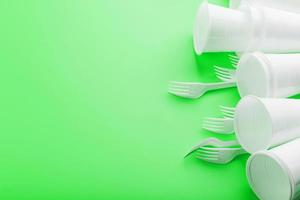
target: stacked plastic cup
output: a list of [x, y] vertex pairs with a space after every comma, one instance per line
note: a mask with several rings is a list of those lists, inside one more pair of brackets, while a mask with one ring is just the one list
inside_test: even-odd
[[300, 54], [266, 54], [259, 52], [253, 52], [255, 53], [244, 54], [241, 58], [237, 67], [236, 76], [239, 93], [242, 97], [248, 95], [253, 95], [261, 97], [270, 97], [274, 98], [281, 97], [289, 97], [300, 93]]
[[247, 163], [247, 177], [252, 188], [259, 198], [266, 200], [287, 200], [300, 199], [300, 100], [282, 98], [292, 96], [300, 93], [300, 0], [230, 0], [230, 9], [208, 3], [204, 1], [198, 9], [194, 29], [194, 51], [199, 55], [205, 52], [236, 52], [243, 53], [237, 67], [236, 76], [238, 90], [242, 98], [236, 107], [233, 120], [235, 132], [239, 143], [246, 151], [252, 154]]
[[274, 148], [268, 151], [261, 151], [254, 154], [248, 159], [246, 170], [249, 183], [251, 187], [260, 199], [265, 200], [285, 200], [300, 199], [300, 161], [299, 163], [300, 155], [300, 137], [298, 139]]
[[260, 51], [272, 53], [283, 53], [300, 52], [300, 14], [264, 7], [244, 5], [238, 10], [226, 8], [208, 3], [205, 0], [200, 6], [197, 13], [195, 26], [194, 27], [194, 48], [197, 54], [201, 54], [204, 52], [245, 52]]
[[238, 9], [241, 5], [246, 5], [244, 4], [252, 5], [269, 7], [282, 10], [293, 12], [300, 13], [300, 1], [296, 0], [230, 0], [229, 7], [234, 9]]

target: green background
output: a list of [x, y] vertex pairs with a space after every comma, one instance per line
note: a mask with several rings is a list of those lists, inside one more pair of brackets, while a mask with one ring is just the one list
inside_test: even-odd
[[[192, 36], [193, 24], [196, 11], [201, 1], [162, 0], [2, 0], [0, 4], [0, 45], [1, 83], [0, 200], [50, 200], [113, 199], [164, 199], [168, 200], [211, 199], [256, 199], [247, 182], [245, 172], [245, 163], [248, 156], [242, 156], [227, 165], [209, 164], [192, 157], [183, 160], [184, 154], [195, 144], [203, 138], [215, 135], [201, 129], [201, 122], [204, 116], [220, 116], [218, 105], [234, 106], [238, 102], [239, 98], [236, 88], [207, 93], [199, 100], [188, 100], [167, 94], [168, 81], [172, 80], [212, 82], [217, 80], [213, 72], [213, 64], [231, 67], [226, 54], [208, 54], [198, 57], [193, 53]], [[227, 5], [226, 1], [219, 0], [211, 2]], [[223, 138], [232, 139], [231, 135]]]

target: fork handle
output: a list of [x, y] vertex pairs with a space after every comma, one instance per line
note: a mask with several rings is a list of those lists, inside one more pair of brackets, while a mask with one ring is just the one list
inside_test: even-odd
[[207, 91], [219, 89], [234, 87], [236, 87], [236, 83], [235, 81], [231, 81], [229, 82], [222, 82], [212, 83], [206, 84], [206, 89]]

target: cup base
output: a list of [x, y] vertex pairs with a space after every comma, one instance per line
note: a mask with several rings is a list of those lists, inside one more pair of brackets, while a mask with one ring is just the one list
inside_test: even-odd
[[198, 55], [202, 54], [205, 48], [208, 38], [210, 30], [211, 25], [211, 21], [209, 15], [209, 10], [207, 1], [204, 1], [199, 8], [197, 12], [196, 21], [194, 27], [193, 42], [194, 40], [194, 49], [197, 55], [198, 53]]
[[254, 153], [261, 150], [265, 150], [269, 148], [272, 144], [272, 133], [273, 129], [272, 124], [272, 120], [269, 113], [261, 99], [255, 96], [245, 96], [238, 104], [235, 113], [234, 125], [237, 138], [242, 147], [249, 153]]
[[272, 152], [262, 151], [255, 154], [250, 157], [247, 163], [247, 177], [250, 185], [253, 190], [260, 199], [267, 200], [288, 200], [292, 199], [293, 189], [293, 185], [289, 173], [287, 169], [284, 165]]
[[272, 95], [272, 86], [270, 76], [270, 72], [268, 64], [264, 58], [264, 55], [260, 53], [256, 52], [254, 53], [248, 54], [242, 57], [239, 63], [237, 70], [237, 85], [239, 93], [241, 97], [248, 95], [254, 95], [260, 97], [271, 97]]

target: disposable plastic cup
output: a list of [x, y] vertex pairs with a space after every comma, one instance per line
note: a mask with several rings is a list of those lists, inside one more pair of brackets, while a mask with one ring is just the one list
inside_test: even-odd
[[260, 7], [244, 5], [238, 10], [226, 8], [208, 3], [205, 0], [200, 6], [197, 13], [194, 29], [194, 47], [197, 54], [201, 54], [204, 52], [251, 52], [260, 50], [264, 52], [275, 53], [283, 53], [300, 52], [300, 14], [293, 13], [265, 7]]
[[254, 154], [248, 159], [246, 169], [248, 181], [251, 187], [256, 194], [260, 199], [267, 200], [290, 200], [299, 199], [300, 195], [300, 164], [299, 160], [300, 156], [300, 140], [299, 138], [292, 141], [279, 146], [267, 151], [261, 151]]
[[[259, 30], [259, 38], [255, 41], [259, 42], [254, 45], [252, 50], [259, 50], [263, 52], [272, 53], [295, 53], [300, 52], [300, 14], [298, 14], [281, 10], [264, 7], [256, 7], [262, 12], [264, 22], [262, 26], [258, 28]], [[251, 47], [248, 48], [251, 49]]]
[[300, 136], [300, 100], [294, 99], [261, 98], [254, 96], [246, 96], [240, 100], [235, 110], [234, 123], [235, 132], [238, 140], [241, 145], [247, 152], [252, 153], [262, 150], [266, 150], [270, 148], [284, 143]]
[[236, 77], [237, 81], [237, 85], [239, 92], [242, 97], [248, 95], [254, 95], [260, 97], [270, 97], [274, 98], [281, 97], [287, 97], [295, 95], [300, 93], [300, 54], [266, 54], [259, 52], [255, 52], [253, 53], [245, 54], [241, 57], [237, 68]]
[[205, 0], [200, 6], [197, 13], [196, 20], [194, 28], [194, 48], [197, 54], [200, 54], [204, 52], [218, 52], [223, 51], [227, 52], [238, 51], [238, 52], [243, 51], [248, 47], [248, 42], [251, 35], [252, 27], [248, 25], [251, 20], [250, 15], [246, 13], [239, 10], [235, 10], [207, 3]]
[[300, 13], [300, 1], [298, 0], [230, 0], [229, 5], [230, 8], [237, 9], [241, 6], [246, 4], [251, 5], [262, 6], [274, 8], [287, 11], [298, 13]]

